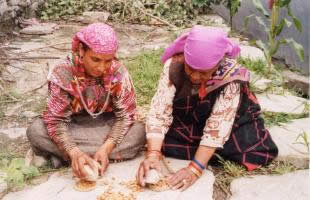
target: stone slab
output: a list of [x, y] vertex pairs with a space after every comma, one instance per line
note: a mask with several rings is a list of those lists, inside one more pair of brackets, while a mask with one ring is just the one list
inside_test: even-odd
[[250, 81], [255, 87], [256, 88], [261, 89], [259, 90], [264, 90], [268, 88], [269, 84], [273, 83], [272, 82], [272, 80], [266, 79], [262, 77], [260, 77], [256, 75], [252, 75], [253, 74], [251, 71], [251, 76], [252, 74]]
[[[54, 200], [65, 200], [72, 199], [77, 200], [94, 199], [108, 189], [108, 185], [113, 186], [113, 191], [117, 192], [118, 191], [126, 194], [129, 191], [119, 183], [125, 181], [135, 180], [136, 172], [140, 163], [143, 158], [143, 155], [133, 160], [117, 163], [111, 163], [103, 179], [109, 185], [99, 184], [95, 190], [88, 192], [76, 192], [73, 187], [74, 181], [70, 172], [64, 175], [54, 175], [50, 177], [48, 181], [42, 184], [19, 192], [11, 193], [5, 196], [2, 200], [31, 200], [35, 199]], [[207, 171], [194, 185], [184, 192], [176, 191], [155, 192], [147, 190], [138, 194], [137, 200], [186, 200], [190, 199], [201, 200], [212, 200], [214, 177], [213, 172]], [[188, 161], [179, 160], [173, 159], [167, 159], [168, 164], [173, 170], [177, 170], [188, 165]]]
[[282, 72], [282, 74], [285, 80], [285, 85], [290, 88], [294, 88], [296, 91], [300, 91], [301, 92], [304, 94], [310, 95], [310, 80], [309, 76], [305, 76], [288, 70], [286, 70]]
[[40, 24], [29, 26], [21, 30], [20, 33], [28, 35], [41, 35], [52, 34], [54, 32], [57, 25], [58, 24], [47, 23], [44, 23]]
[[83, 12], [82, 16], [78, 16], [77, 18], [71, 20], [85, 24], [98, 23], [102, 22], [106, 22], [108, 19], [110, 15], [110, 13], [108, 12], [91, 11], [87, 12]]
[[300, 136], [302, 134], [306, 134], [309, 139], [310, 137], [310, 118], [306, 118], [302, 119], [297, 119], [292, 122], [287, 124], [283, 124], [281, 127], [277, 126], [270, 128], [269, 130], [272, 137], [279, 149], [279, 153], [277, 159], [291, 162], [295, 165], [299, 167], [307, 167], [309, 163], [309, 151], [303, 140]]
[[240, 45], [241, 53], [240, 51], [240, 56], [245, 58], [249, 58], [253, 60], [265, 60], [264, 54], [262, 50], [256, 47], [245, 45]]
[[310, 183], [309, 174], [309, 170], [301, 170], [294, 172], [279, 176], [256, 176], [244, 178], [240, 178], [235, 180], [231, 183], [231, 187], [232, 197], [228, 200], [298, 200], [310, 200], [310, 192], [309, 187]]
[[17, 138], [26, 136], [26, 128], [11, 128], [7, 129], [0, 129], [0, 133], [2, 133], [6, 135], [11, 139], [15, 139]]
[[310, 103], [310, 101], [296, 96], [286, 95], [265, 94], [258, 94], [257, 97], [261, 107], [263, 111], [280, 112], [292, 114], [300, 114], [304, 112], [305, 110], [305, 105], [306, 103]]

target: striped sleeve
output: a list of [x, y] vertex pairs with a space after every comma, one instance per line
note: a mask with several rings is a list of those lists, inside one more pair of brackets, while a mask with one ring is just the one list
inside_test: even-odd
[[113, 126], [108, 138], [109, 139], [114, 143], [117, 145], [121, 143], [124, 137], [135, 120], [136, 106], [136, 100], [134, 88], [131, 78], [127, 70], [124, 70], [121, 81], [120, 82], [116, 84], [116, 88], [120, 88], [112, 98], [113, 105], [113, 109], [116, 116], [116, 121]]
[[62, 152], [68, 153], [71, 149], [75, 147], [76, 145], [72, 140], [68, 132], [68, 124], [71, 119], [72, 110], [70, 105], [71, 101], [68, 93], [63, 90], [55, 84], [49, 81], [48, 90], [48, 94], [47, 111], [43, 115], [43, 120], [47, 126], [48, 134]]

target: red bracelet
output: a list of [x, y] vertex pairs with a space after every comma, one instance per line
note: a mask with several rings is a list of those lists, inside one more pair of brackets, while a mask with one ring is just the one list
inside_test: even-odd
[[202, 173], [200, 172], [195, 168], [191, 165], [189, 165], [188, 168], [196, 177], [197, 175], [197, 178], [201, 177]]
[[201, 168], [197, 166], [194, 162], [190, 162], [189, 165], [190, 166], [191, 166], [196, 169], [196, 170], [202, 174], [202, 172]]

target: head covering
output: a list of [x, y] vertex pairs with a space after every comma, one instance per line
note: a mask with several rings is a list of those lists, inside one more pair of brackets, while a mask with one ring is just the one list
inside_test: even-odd
[[110, 26], [103, 23], [94, 23], [80, 30], [74, 37], [72, 43], [72, 50], [73, 52], [77, 52], [79, 47], [79, 43], [82, 42], [84, 43], [91, 49], [96, 53], [112, 54], [116, 52], [118, 48], [119, 44], [117, 37], [115, 32]]
[[198, 26], [198, 25], [193, 27], [189, 33], [185, 33], [174, 41], [165, 51], [161, 58], [161, 60], [163, 63], [170, 58], [176, 54], [184, 52], [185, 61], [194, 69], [201, 70], [208, 70], [214, 67], [226, 56], [233, 58], [237, 56], [240, 52], [240, 47], [236, 44], [235, 44], [227, 37], [227, 33], [219, 28]]

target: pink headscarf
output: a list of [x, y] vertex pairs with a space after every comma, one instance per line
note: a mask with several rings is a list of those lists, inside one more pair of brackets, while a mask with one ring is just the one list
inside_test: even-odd
[[72, 49], [73, 53], [78, 51], [79, 43], [82, 42], [86, 44], [92, 50], [97, 53], [112, 54], [116, 52], [119, 46], [119, 44], [115, 31], [109, 26], [103, 23], [94, 23], [80, 30], [74, 37], [72, 43]]
[[219, 28], [198, 26], [198, 25], [193, 27], [189, 33], [185, 33], [174, 41], [165, 51], [161, 58], [162, 63], [163, 63], [176, 54], [184, 52], [185, 61], [194, 69], [201, 70], [208, 70], [214, 67], [226, 56], [234, 58], [240, 53], [240, 47], [236, 44], [235, 44], [228, 38], [226, 33]]

